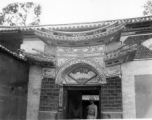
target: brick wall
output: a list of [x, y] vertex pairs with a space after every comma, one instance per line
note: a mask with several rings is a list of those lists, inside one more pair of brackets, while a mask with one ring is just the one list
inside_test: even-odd
[[105, 115], [109, 114], [111, 118], [121, 118], [122, 116], [122, 96], [121, 83], [121, 79], [118, 77], [110, 77], [112, 78], [107, 78], [107, 83], [102, 85], [101, 88], [101, 110], [103, 117], [103, 119]]
[[51, 78], [43, 78], [42, 82], [41, 91], [40, 103], [40, 107], [39, 111], [57, 111], [58, 107], [59, 93], [59, 85], [56, 85], [55, 83], [55, 79]]
[[[101, 106], [102, 118], [109, 114], [111, 118], [122, 118], [122, 96], [121, 83], [121, 79], [118, 77], [110, 77], [112, 78], [107, 78], [107, 83], [102, 85], [101, 88]], [[59, 86], [55, 84], [55, 79], [49, 78], [43, 78], [42, 82], [41, 93], [40, 103], [40, 107], [39, 111], [41, 112], [42, 111], [48, 112], [46, 111], [57, 111], [58, 107], [59, 91]], [[47, 114], [46, 112], [45, 114]], [[50, 114], [49, 112], [48, 114]]]

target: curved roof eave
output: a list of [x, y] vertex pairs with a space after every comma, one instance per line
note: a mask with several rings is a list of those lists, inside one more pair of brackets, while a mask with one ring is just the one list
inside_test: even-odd
[[[56, 31], [44, 32], [40, 30], [34, 30], [36, 35], [41, 39], [47, 43], [49, 44], [50, 42], [50, 45], [53, 41], [55, 43], [59, 42], [63, 43], [64, 42], [72, 42], [74, 43], [79, 41], [84, 42], [96, 42], [100, 40], [94, 40], [97, 39], [102, 38], [102, 39], [106, 37], [110, 36], [110, 40], [114, 40], [112, 36], [115, 36], [115, 34], [122, 30], [124, 28], [123, 24], [119, 25], [116, 26], [116, 24], [112, 24], [111, 26], [96, 29], [88, 31], [76, 32], [65, 32], [67, 33], [63, 32], [59, 32], [58, 34], [58, 30], [56, 33]], [[102, 30], [104, 29], [105, 31]]]

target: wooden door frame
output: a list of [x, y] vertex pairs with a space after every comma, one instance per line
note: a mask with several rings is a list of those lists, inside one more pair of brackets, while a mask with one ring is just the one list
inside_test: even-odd
[[63, 115], [63, 119], [67, 119], [67, 113], [68, 99], [68, 91], [71, 90], [99, 90], [99, 113], [98, 113], [101, 119], [101, 85], [92, 86], [94, 85], [88, 86], [75, 86], [65, 85], [67, 86], [63, 86], [63, 110], [64, 108]]

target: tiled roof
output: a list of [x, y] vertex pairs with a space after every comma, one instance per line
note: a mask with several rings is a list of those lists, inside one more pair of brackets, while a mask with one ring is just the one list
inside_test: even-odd
[[32, 64], [36, 64], [42, 66], [54, 66], [56, 61], [55, 62], [55, 58], [51, 56], [39, 54], [28, 53], [23, 51], [21, 51], [22, 55]]
[[27, 59], [23, 57], [18, 55], [17, 53], [13, 52], [1, 45], [0, 46], [0, 50], [1, 50], [9, 54], [15, 58], [16, 58], [23, 61], [27, 61]]
[[[103, 43], [107, 44], [108, 43], [114, 41], [119, 41], [122, 29], [124, 28], [123, 24], [114, 23], [114, 24], [96, 29], [86, 31], [76, 32], [67, 32], [51, 30], [50, 31], [48, 30], [42, 31], [38, 30], [34, 30], [36, 35], [43, 41], [47, 44], [52, 44], [59, 46], [85, 46], [90, 44], [93, 45], [97, 45]], [[79, 42], [80, 41], [82, 42]]]
[[16, 26], [18, 27], [11, 26], [13, 27], [9, 26], [0, 26], [0, 31], [9, 31], [16, 30], [27, 31], [31, 31], [31, 29], [39, 30], [44, 29], [62, 30], [71, 29], [89, 28], [95, 28], [102, 27], [108, 25], [112, 23], [118, 22], [120, 24], [129, 24], [143, 22], [152, 21], [152, 16], [145, 16], [143, 17], [138, 17], [134, 18], [122, 19], [115, 20], [101, 21], [95, 22], [79, 23], [63, 24], [58, 24], [46, 25], [30, 26]]
[[132, 36], [128, 37], [124, 42], [124, 45], [121, 47], [117, 49], [106, 53], [106, 58], [105, 63], [106, 61], [106, 66], [110, 66], [115, 64], [119, 64], [127, 61], [131, 61], [135, 59], [141, 59], [152, 58], [152, 50], [149, 49], [143, 46], [142, 43], [143, 42], [150, 38], [152, 38], [152, 35], [150, 34], [148, 35]]
[[137, 45], [127, 46], [129, 45], [122, 45], [122, 46], [115, 50], [107, 52], [106, 55], [106, 59], [107, 61], [113, 59], [117, 58], [121, 56], [123, 56], [130, 52], [138, 50], [137, 49]]
[[125, 62], [134, 60], [134, 58], [136, 54], [137, 49], [137, 45], [130, 46], [125, 45], [121, 46], [121, 47], [117, 49], [106, 53], [106, 57], [105, 60], [106, 66], [108, 66], [124, 63]]

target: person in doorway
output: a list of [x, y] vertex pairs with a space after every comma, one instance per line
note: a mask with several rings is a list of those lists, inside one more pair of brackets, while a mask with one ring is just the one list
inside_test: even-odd
[[80, 119], [81, 117], [81, 113], [79, 107], [78, 108], [79, 105], [76, 101], [74, 104], [74, 107], [72, 111], [72, 119]]
[[87, 119], [96, 119], [97, 117], [97, 107], [94, 103], [94, 99], [95, 100], [93, 96], [91, 96], [89, 100], [90, 100], [90, 105], [86, 108], [88, 108], [88, 112]]

